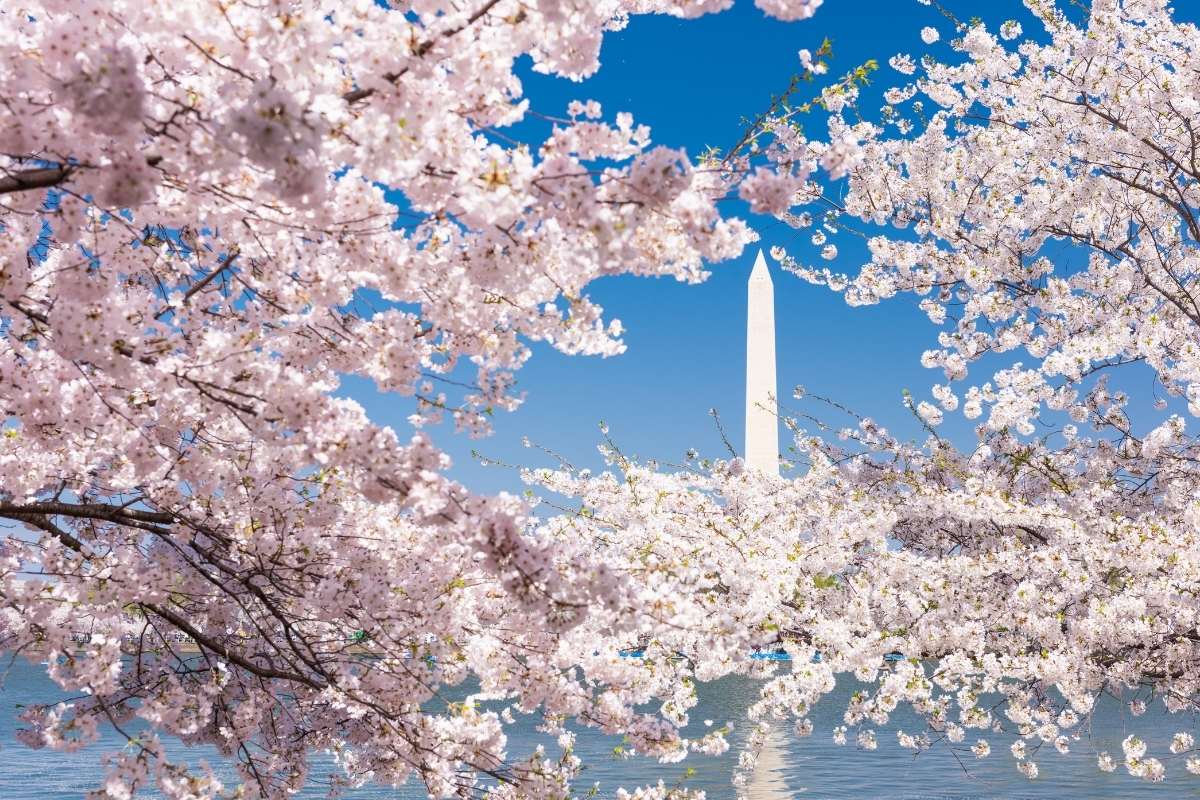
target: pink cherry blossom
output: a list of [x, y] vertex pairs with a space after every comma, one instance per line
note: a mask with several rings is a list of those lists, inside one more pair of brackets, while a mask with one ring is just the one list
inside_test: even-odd
[[[918, 753], [945, 746], [988, 756], [992, 731], [1017, 731], [1016, 765], [1029, 777], [1091, 718], [1102, 693], [1191, 713], [1199, 696], [1200, 450], [1184, 415], [1200, 416], [1197, 218], [1198, 34], [1157, 2], [1099, 2], [1088, 15], [1029, 2], [1044, 30], [1018, 45], [1019, 31], [971, 23], [946, 45], [954, 60], [893, 58], [900, 80], [878, 113], [863, 107], [855, 74], [818, 91], [827, 135], [811, 140], [790, 111], [774, 108], [727, 158], [695, 160], [625, 115], [580, 98], [559, 109], [532, 109], [513, 65], [573, 80], [595, 73], [604, 33], [637, 12], [692, 17], [726, 8], [729, 0], [604, 0], [574, 5], [426, 0], [395, 11], [367, 1], [318, 6], [51, 1], [7, 15], [3, 62], [0, 390], [0, 515], [26, 529], [0, 543], [0, 645], [47, 658], [47, 674], [76, 700], [22, 712], [24, 744], [68, 750], [85, 746], [103, 725], [138, 720], [148, 729], [105, 762], [108, 795], [287, 797], [304, 786], [313, 751], [332, 751], [346, 783], [422, 781], [431, 796], [485, 794], [506, 800], [571, 796], [583, 771], [568, 722], [623, 737], [631, 751], [667, 762], [729, 748], [725, 725], [685, 735], [698, 684], [735, 673], [762, 680], [741, 765], [751, 769], [773, 720], [870, 751], [901, 709], [897, 743]], [[810, 390], [795, 401], [819, 406], [787, 421], [798, 469], [767, 477], [734, 457], [667, 469], [630, 460], [604, 430], [605, 470], [521, 470], [534, 499], [479, 495], [449, 478], [435, 420], [484, 436], [495, 413], [521, 404], [515, 376], [539, 341], [568, 354], [620, 354], [622, 326], [587, 297], [590, 282], [615, 273], [703, 280], [706, 265], [737, 256], [756, 235], [720, 203], [736, 193], [759, 211], [814, 232], [800, 244], [845, 262], [844, 232], [865, 235], [867, 260], [835, 270], [773, 249], [785, 269], [858, 305], [912, 299], [936, 329], [921, 361], [940, 381], [906, 399], [927, 437], [914, 443]], [[414, 400], [413, 432], [379, 426], [342, 391], [349, 377]], [[205, 767], [167, 760], [161, 739], [213, 746], [237, 765], [239, 788], [223, 786]], [[1155, 783], [1169, 777], [1132, 719], [1121, 751], [1127, 772]], [[832, 730], [813, 731], [813, 708], [850, 677], [863, 683]], [[525, 751], [510, 735], [518, 714], [537, 712], [553, 746]], [[1167, 405], [1137, 412], [1114, 374], [1152, 383]], [[938, 432], [957, 411], [977, 422], [977, 441], [962, 452]], [[811, 16], [814, 0], [759, 2], [781, 19]], [[618, 790], [619, 797], [679, 797], [661, 784]], [[477, 694], [451, 706], [432, 702], [470, 684]], [[783, 649], [789, 663], [753, 660], [755, 648]]]
[[[683, 149], [650, 145], [650, 129], [583, 97], [560, 108], [531, 108], [516, 64], [568, 80], [596, 72], [603, 35], [639, 12], [694, 16], [726, 8], [729, 0], [602, 0], [580, 4], [433, 0], [403, 4], [96, 3], [91, 0], [37, 0], [0, 13], [4, 28], [0, 132], [0, 394], [7, 419], [0, 441], [0, 516], [28, 531], [0, 541], [0, 648], [43, 654], [51, 678], [78, 701], [24, 713], [24, 742], [71, 750], [93, 739], [98, 726], [138, 719], [149, 728], [109, 760], [102, 790], [115, 797], [153, 789], [168, 797], [287, 797], [305, 784], [311, 752], [332, 751], [347, 783], [422, 781], [433, 796], [480, 792], [484, 780], [495, 797], [564, 797], [582, 768], [565, 730], [554, 730], [561, 753], [520, 752], [507, 739], [517, 710], [624, 734], [635, 751], [667, 760], [728, 747], [722, 727], [694, 743], [683, 737], [690, 667], [669, 667], [647, 682], [645, 665], [617, 657], [661, 606], [624, 562], [538, 523], [528, 501], [478, 495], [449, 479], [430, 424], [444, 418], [469, 435], [487, 435], [494, 414], [522, 403], [515, 376], [539, 341], [568, 354], [619, 354], [623, 326], [587, 297], [589, 282], [616, 273], [703, 280], [705, 265], [737, 256], [756, 235], [719, 205], [751, 170], [750, 158], [695, 162]], [[415, 400], [410, 432], [379, 426], [342, 390], [352, 378]], [[204, 767], [168, 761], [157, 737], [213, 746], [237, 765], [240, 787], [224, 787]], [[498, 711], [430, 703], [470, 679], [505, 705]], [[754, 161], [798, 190], [815, 163], [790, 157]], [[810, 17], [819, 0], [777, 0], [762, 7], [782, 19]], [[675, 697], [674, 713], [638, 711], [653, 696]]]

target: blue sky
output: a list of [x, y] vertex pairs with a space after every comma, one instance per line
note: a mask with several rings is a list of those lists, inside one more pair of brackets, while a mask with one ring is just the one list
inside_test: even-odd
[[[690, 446], [711, 457], [726, 454], [707, 409], [718, 408], [730, 439], [740, 449], [743, 433], [745, 283], [757, 249], [780, 245], [813, 258], [808, 232], [794, 231], [769, 218], [748, 216], [735, 200], [728, 209], [746, 218], [763, 239], [736, 261], [713, 265], [711, 279], [695, 287], [666, 279], [608, 278], [591, 285], [589, 295], [626, 326], [627, 353], [613, 358], [565, 357], [542, 345], [516, 377], [529, 398], [517, 412], [497, 414], [494, 435], [479, 441], [455, 434], [449, 422], [432, 430], [435, 441], [455, 459], [451, 474], [477, 491], [520, 490], [513, 471], [478, 465], [470, 450], [507, 462], [539, 467], [548, 459], [520, 446], [523, 435], [581, 465], [598, 467], [599, 420], [606, 421], [622, 450], [642, 457], [678, 462]], [[766, 18], [749, 0], [737, 0], [732, 11], [688, 21], [656, 16], [634, 16], [627, 29], [606, 37], [599, 74], [580, 84], [525, 72], [525, 89], [535, 110], [561, 114], [570, 98], [599, 100], [608, 119], [623, 110], [651, 127], [654, 143], [684, 147], [695, 156], [711, 145], [724, 149], [737, 140], [747, 120], [763, 110], [799, 68], [798, 49], [816, 50], [825, 36], [833, 40], [835, 76], [873, 57], [881, 63], [877, 81], [864, 94], [863, 109], [874, 115], [883, 89], [904, 79], [885, 63], [896, 52], [922, 53], [919, 29], [932, 24], [950, 39], [952, 27], [935, 9], [910, 0], [827, 0], [812, 20], [787, 24]], [[771, 261], [775, 280], [779, 387], [786, 412], [793, 384], [834, 398], [907, 437], [923, 438], [919, 427], [900, 402], [903, 387], [922, 399], [942, 375], [919, 366], [921, 351], [936, 344], [936, 330], [908, 295], [871, 307], [850, 309], [839, 296], [779, 271]], [[406, 439], [412, 432], [405, 419], [413, 406], [403, 398], [378, 395], [358, 381], [346, 387], [376, 422], [392, 425]], [[993, 29], [1007, 18], [1019, 19], [1030, 34], [1039, 28], [1017, 0], [949, 3], [961, 19], [981, 15]], [[852, 237], [839, 237], [837, 269], [852, 273], [864, 259], [864, 247]], [[959, 411], [949, 415], [944, 429], [961, 445], [970, 446], [975, 436]], [[971, 377], [986, 381], [982, 368]]]

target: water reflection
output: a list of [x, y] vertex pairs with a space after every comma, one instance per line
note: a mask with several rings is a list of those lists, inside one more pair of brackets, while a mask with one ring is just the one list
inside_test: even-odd
[[[834, 745], [832, 735], [851, 692], [859, 686], [843, 680], [833, 694], [811, 714], [815, 729], [812, 737], [796, 739], [789, 726], [780, 726], [780, 778], [788, 796], [809, 800], [987, 800], [1172, 797], [1199, 796], [1200, 779], [1185, 772], [1182, 757], [1172, 757], [1166, 749], [1174, 732], [1193, 729], [1194, 718], [1167, 714], [1156, 704], [1143, 717], [1131, 718], [1122, 705], [1110, 700], [1102, 704], [1082, 739], [1071, 742], [1071, 754], [1059, 755], [1049, 743], [1033, 756], [1040, 768], [1040, 777], [1031, 782], [1018, 773], [1007, 748], [1013, 738], [989, 733], [993, 754], [983, 761], [962, 753], [961, 760], [941, 746], [916, 757], [896, 744], [896, 729], [921, 730], [916, 716], [898, 709], [887, 728], [878, 730], [879, 749], [871, 753], [855, 749], [853, 734], [845, 746]], [[0, 699], [0, 797], [4, 800], [55, 800], [78, 797], [97, 786], [103, 773], [99, 755], [122, 744], [119, 735], [106, 730], [101, 744], [70, 754], [29, 750], [14, 740], [19, 704], [55, 702], [62, 697], [41, 666], [18, 659], [6, 676]], [[705, 790], [711, 800], [727, 800], [735, 795], [731, 781], [737, 754], [733, 751], [720, 757], [690, 756], [685, 762], [664, 765], [641, 758], [624, 758], [613, 755], [621, 740], [578, 729], [577, 751], [588, 767], [578, 793], [596, 783], [600, 797], [613, 797], [617, 787], [657, 781]], [[700, 737], [708, 730], [703, 721], [736, 723], [732, 739], [738, 744], [748, 731], [742, 715], [757, 694], [758, 680], [727, 678], [701, 686], [698, 706], [691, 711], [687, 735]], [[1096, 769], [1096, 750], [1107, 750], [1119, 757], [1122, 738], [1134, 731], [1148, 741], [1151, 754], [1167, 764], [1167, 783], [1154, 786], [1127, 775], [1122, 767], [1110, 775]], [[549, 739], [535, 732], [536, 718], [519, 718], [510, 737], [510, 757], [526, 757], [540, 741], [556, 752]], [[353, 800], [405, 800], [425, 797], [419, 782], [397, 788], [368, 786], [345, 794]], [[216, 765], [221, 759], [209, 748], [186, 748], [167, 738], [168, 756], [195, 764], [202, 758]], [[322, 781], [335, 767], [323, 756], [313, 770], [313, 782], [299, 798], [323, 797]], [[969, 731], [965, 746], [979, 737], [977, 731]], [[218, 774], [232, 776], [227, 766]]]

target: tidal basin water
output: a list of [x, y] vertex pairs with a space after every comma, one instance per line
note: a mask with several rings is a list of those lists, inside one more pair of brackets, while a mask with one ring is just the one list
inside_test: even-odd
[[[871, 753], [855, 749], [852, 734], [846, 746], [835, 745], [831, 737], [854, 685], [842, 683], [811, 716], [815, 729], [811, 737], [797, 739], [788, 728], [782, 732], [781, 780], [787, 797], [816, 800], [989, 800], [1105, 798], [1161, 798], [1200, 797], [1200, 777], [1185, 772], [1182, 757], [1171, 756], [1166, 747], [1175, 731], [1195, 732], [1192, 716], [1167, 714], [1155, 703], [1143, 716], [1133, 717], [1116, 701], [1102, 704], [1091, 727], [1065, 756], [1046, 745], [1034, 756], [1041, 776], [1031, 782], [1018, 772], [1008, 750], [1012, 736], [988, 734], [993, 753], [982, 761], [961, 753], [962, 763], [941, 746], [916, 757], [896, 744], [896, 729], [920, 732], [915, 717], [898, 712], [886, 728], [877, 730], [879, 749]], [[63, 697], [38, 664], [18, 659], [7, 670], [0, 693], [0, 800], [63, 800], [80, 797], [98, 785], [103, 772], [99, 754], [122, 746], [117, 732], [106, 730], [100, 743], [71, 754], [28, 749], [15, 740], [20, 705], [55, 702]], [[695, 770], [687, 785], [704, 790], [712, 800], [732, 798], [733, 751], [721, 757], [690, 757], [683, 763], [662, 765], [642, 759], [616, 757], [613, 750], [621, 741], [583, 730], [576, 749], [589, 766], [577, 788], [582, 795], [593, 781], [599, 785], [599, 797], [615, 797], [616, 787], [663, 780], [670, 785], [681, 781], [688, 766]], [[704, 730], [704, 720], [735, 722], [735, 743], [745, 734], [744, 710], [755, 695], [758, 683], [748, 679], [730, 678], [702, 686], [699, 704], [690, 715], [689, 734]], [[1127, 775], [1123, 767], [1110, 774], [1096, 769], [1096, 751], [1107, 750], [1119, 759], [1122, 739], [1133, 731], [1149, 741], [1149, 753], [1167, 764], [1167, 782], [1155, 786]], [[370, 786], [346, 792], [354, 800], [414, 800], [426, 796], [417, 782], [397, 788]], [[539, 740], [532, 718], [524, 719], [510, 739], [510, 756], [527, 754]], [[184, 747], [166, 738], [169, 756], [194, 765], [204, 758], [216, 767], [220, 760], [211, 749]], [[325, 796], [319, 780], [333, 769], [332, 761], [322, 756], [312, 771], [313, 783], [297, 797], [314, 798]], [[979, 732], [971, 730], [965, 744], [974, 742]], [[218, 767], [218, 773], [232, 777], [232, 771]], [[10, 664], [6, 654], [0, 665]]]

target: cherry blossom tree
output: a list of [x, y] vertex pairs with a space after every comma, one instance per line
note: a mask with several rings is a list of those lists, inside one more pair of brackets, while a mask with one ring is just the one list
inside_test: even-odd
[[[872, 750], [896, 706], [906, 703], [925, 719], [923, 730], [896, 731], [899, 745], [918, 751], [944, 745], [965, 759], [988, 757], [992, 730], [1017, 735], [1009, 750], [1022, 774], [1038, 776], [1037, 753], [1076, 748], [1102, 695], [1119, 695], [1136, 717], [1153, 701], [1171, 712], [1195, 712], [1200, 702], [1200, 541], [1200, 448], [1184, 417], [1200, 415], [1199, 227], [1199, 31], [1154, 0], [1098, 0], [1088, 7], [1029, 0], [1024, 5], [1042, 27], [1029, 40], [1016, 20], [994, 31], [946, 12], [948, 37], [932, 26], [920, 33], [930, 53], [896, 55], [889, 64], [912, 82], [888, 89], [880, 115], [863, 108], [857, 83], [827, 89], [818, 106], [829, 114], [827, 142], [809, 141], [795, 123], [802, 108], [774, 110], [751, 135], [769, 161], [801, 174], [821, 163], [838, 182], [797, 179], [796, 193], [761, 206], [800, 230], [818, 223], [811, 242], [826, 260], [838, 257], [831, 237], [864, 236], [870, 259], [850, 275], [811, 265], [804, 253], [774, 252], [788, 270], [862, 305], [913, 294], [937, 328], [937, 344], [922, 360], [945, 374], [928, 399], [907, 399], [929, 436], [921, 446], [904, 443], [872, 419], [855, 419], [838, 430], [799, 415], [790, 420], [801, 474], [787, 481], [745, 473], [737, 459], [664, 475], [612, 455], [612, 474], [529, 473], [529, 479], [578, 498], [589, 522], [608, 533], [646, 585], [671, 584], [671, 618], [689, 620], [684, 632], [652, 631], [665, 648], [695, 655], [699, 675], [719, 673], [747, 647], [776, 643], [793, 653], [793, 669], [767, 683], [754, 718], [792, 718], [800, 735], [811, 732], [807, 711], [846, 674], [875, 685], [853, 698], [834, 740]], [[1150, 753], [1133, 720], [1121, 753], [1097, 753], [1098, 768], [1163, 781], [1171, 761], [1200, 774], [1193, 734], [1181, 729], [1165, 752]], [[958, 410], [978, 423], [975, 447], [962, 453], [938, 428]], [[1154, 387], [1154, 408], [1135, 409], [1114, 383], [1138, 379]], [[992, 374], [969, 382], [982, 363]], [[907, 658], [886, 667], [891, 652]]]
[[[727, 746], [720, 733], [695, 742], [681, 738], [675, 715], [634, 711], [648, 699], [687, 695], [683, 672], [652, 675], [644, 664], [617, 657], [661, 599], [589, 541], [537, 534], [527, 506], [512, 496], [480, 497], [444, 476], [448, 461], [421, 427], [446, 415], [470, 434], [486, 434], [491, 414], [519, 404], [512, 377], [538, 340], [569, 354], [618, 354], [622, 329], [584, 294], [592, 278], [620, 273], [702, 280], [704, 263], [735, 257], [755, 235], [716, 206], [735, 189], [748, 161], [694, 162], [683, 150], [650, 145], [648, 130], [623, 113], [607, 119], [594, 101], [535, 111], [514, 68], [526, 56], [536, 71], [576, 80], [596, 71], [602, 36], [641, 12], [694, 16], [727, 8], [732, 0], [426, 0], [399, 2], [110, 2], [48, 0], [4, 6], [0, 67], [0, 392], [5, 418], [0, 444], [0, 516], [10, 523], [0, 543], [0, 648], [48, 659], [50, 676], [75, 700], [25, 711], [27, 744], [71, 750], [94, 740], [101, 725], [129, 734], [130, 746], [112, 755], [98, 797], [125, 798], [147, 785], [170, 797], [281, 797], [307, 783], [312, 752], [332, 751], [348, 785], [422, 780], [432, 796], [565, 797], [579, 767], [564, 720], [627, 736], [636, 751], [665, 758]], [[379, 390], [416, 398], [415, 435], [378, 426], [338, 390], [347, 375], [370, 379]], [[514, 713], [536, 713], [560, 736], [560, 753], [510, 753], [505, 733]], [[167, 759], [161, 737], [211, 746], [237, 764], [240, 786], [224, 785], [219, 774]], [[472, 701], [434, 708], [428, 701], [469, 681], [507, 705], [497, 712]], [[756, 0], [766, 12], [787, 20], [809, 17], [821, 0]], [[768, 167], [754, 175], [757, 192], [794, 179]]]
[[[311, 6], [94, 4], [75, 1], [5, 12], [3, 234], [1, 515], [22, 527], [3, 541], [0, 631], [7, 649], [48, 652], [51, 676], [79, 699], [26, 713], [28, 743], [70, 749], [92, 741], [99, 725], [149, 725], [111, 763], [99, 796], [124, 797], [149, 782], [171, 797], [218, 796], [219, 775], [168, 760], [159, 737], [212, 745], [237, 763], [245, 794], [278, 797], [306, 782], [313, 751], [333, 751], [347, 784], [422, 780], [434, 796], [564, 797], [581, 769], [568, 721], [626, 736], [633, 750], [668, 761], [729, 747], [723, 732], [683, 737], [697, 683], [735, 672], [765, 678], [744, 768], [776, 719], [810, 734], [809, 710], [846, 675], [864, 681], [833, 738], [872, 751], [901, 703], [923, 717], [924, 729], [894, 732], [902, 748], [948, 747], [965, 760], [988, 757], [996, 729], [1017, 734], [1009, 749], [1022, 773], [1036, 778], [1041, 751], [1073, 749], [1102, 694], [1194, 712], [1200, 690], [1197, 445], [1182, 415], [1200, 413], [1196, 325], [1198, 32], [1152, 0], [1105, 0], [1087, 8], [1026, 0], [1040, 31], [949, 21], [920, 33], [931, 53], [889, 60], [912, 83], [887, 90], [882, 114], [861, 109], [861, 72], [790, 110], [777, 103], [728, 154], [692, 161], [682, 150], [650, 146], [647, 130], [581, 100], [556, 117], [529, 108], [512, 65], [523, 54], [541, 71], [576, 78], [596, 69], [600, 36], [633, 13], [705, 14], [729, 2], [641, 1]], [[785, 480], [746, 471], [738, 458], [665, 469], [630, 462], [608, 441], [609, 471], [527, 470], [527, 482], [575, 507], [550, 517], [511, 496], [481, 497], [444, 477], [446, 460], [424, 431], [403, 442], [335, 392], [347, 374], [417, 398], [416, 428], [447, 415], [469, 433], [485, 434], [491, 412], [518, 404], [511, 378], [537, 340], [569, 353], [616, 354], [621, 330], [583, 294], [591, 278], [619, 272], [702, 280], [704, 263], [735, 256], [754, 234], [716, 205], [735, 191], [753, 209], [806, 229], [825, 260], [838, 258], [837, 237], [863, 233], [870, 261], [845, 276], [777, 252], [788, 269], [861, 305], [913, 292], [939, 331], [924, 360], [946, 380], [910, 403], [929, 435], [915, 446], [862, 418], [829, 435], [799, 415], [791, 421], [799, 471]], [[1097, 765], [1160, 781], [1175, 759], [1200, 772], [1192, 735], [1180, 729], [1166, 753], [1151, 753], [1136, 731]], [[1108, 378], [1141, 369], [1166, 395], [1149, 425]], [[559, 752], [509, 753], [508, 721], [536, 712]], [[938, 429], [957, 410], [979, 421], [977, 447], [962, 453]], [[794, 121], [806, 109], [829, 117], [825, 141], [810, 140]], [[782, 18], [808, 17], [817, 1], [759, 2]], [[473, 680], [473, 699], [434, 711], [427, 701]], [[988, 381], [964, 386], [972, 366], [1012, 356]], [[510, 136], [518, 123], [539, 120], [548, 132], [537, 145]], [[764, 645], [791, 652], [783, 669], [749, 657]], [[825, 64], [802, 51], [801, 65], [815, 75]], [[659, 784], [634, 796], [683, 793]]]

